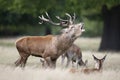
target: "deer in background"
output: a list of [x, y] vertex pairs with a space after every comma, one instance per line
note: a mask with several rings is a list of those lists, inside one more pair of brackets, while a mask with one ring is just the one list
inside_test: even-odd
[[42, 14], [42, 16], [39, 16], [40, 20], [41, 20], [40, 24], [44, 23], [42, 22], [47, 22], [52, 24], [54, 25], [58, 25], [66, 27], [67, 28], [62, 29], [62, 33], [58, 35], [54, 35], [38, 36], [29, 36], [21, 38], [16, 41], [16, 47], [18, 51], [20, 56], [18, 60], [15, 63], [16, 66], [20, 66], [19, 65], [22, 67], [25, 67], [26, 62], [29, 56], [32, 55], [34, 56], [43, 58], [48, 66], [48, 67], [53, 68], [57, 67], [56, 66], [56, 62], [59, 56], [66, 52], [76, 39], [81, 35], [84, 30], [83, 23], [74, 24], [76, 23], [74, 23], [75, 19], [75, 13], [72, 17], [70, 14], [66, 13], [66, 17], [67, 16], [70, 18], [67, 20], [62, 19], [58, 16], [55, 17], [61, 22], [57, 23], [53, 22], [47, 13], [46, 12], [46, 16], [49, 18], [45, 18]]
[[103, 58], [99, 59], [93, 55], [92, 55], [96, 63], [95, 62], [95, 67], [90, 69], [89, 68], [81, 69], [83, 70], [72, 69], [74, 68], [70, 69], [70, 72], [74, 73], [78, 72], [82, 72], [86, 74], [92, 73], [95, 72], [101, 72], [103, 68], [103, 64], [105, 59], [107, 55], [106, 54]]
[[87, 61], [83, 62], [82, 58], [82, 54], [81, 50], [77, 45], [73, 44], [72, 45], [66, 52], [67, 53], [65, 53], [61, 56], [62, 58], [61, 64], [63, 65], [65, 57], [67, 58], [67, 62], [66, 66], [67, 68], [72, 60], [72, 66], [74, 66], [74, 61], [77, 65], [77, 69], [79, 64], [79, 66], [86, 66]]
[[40, 58], [40, 60], [42, 68], [45, 68], [46, 69], [48, 65], [47, 65], [45, 60], [42, 58]]

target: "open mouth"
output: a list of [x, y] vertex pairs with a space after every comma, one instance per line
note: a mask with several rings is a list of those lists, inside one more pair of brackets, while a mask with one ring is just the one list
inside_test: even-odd
[[86, 31], [85, 30], [83, 24], [81, 28], [82, 32]]

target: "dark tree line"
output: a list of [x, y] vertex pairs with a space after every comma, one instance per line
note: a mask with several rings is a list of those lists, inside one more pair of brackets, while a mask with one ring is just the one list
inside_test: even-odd
[[105, 4], [102, 9], [102, 14], [103, 16], [104, 26], [103, 30], [102, 41], [99, 49], [100, 51], [109, 50], [107, 51], [111, 50], [116, 51], [120, 51], [120, 5], [113, 7], [109, 10]]
[[[65, 13], [67, 12], [71, 14], [76, 13], [78, 22], [83, 21], [85, 24], [86, 31], [84, 34], [84, 36], [101, 36], [101, 33], [102, 35], [102, 39], [101, 44], [99, 49], [100, 51], [109, 50], [120, 51], [120, 41], [119, 43], [120, 37], [120, 0], [0, 0], [0, 36], [4, 36], [6, 35], [8, 36], [29, 34], [36, 35], [36, 34], [40, 35], [44, 33], [47, 34], [51, 34], [53, 31], [51, 30], [55, 27], [50, 27], [53, 26], [48, 24], [46, 25], [39, 25], [38, 23], [39, 21], [38, 16], [43, 14], [47, 11], [51, 17], [55, 22], [59, 22], [55, 19], [56, 14], [66, 19]], [[102, 32], [103, 30], [103, 35], [102, 33], [101, 30]], [[40, 27], [35, 27], [38, 26]], [[55, 33], [55, 28], [54, 30]], [[103, 22], [103, 26], [102, 24]]]

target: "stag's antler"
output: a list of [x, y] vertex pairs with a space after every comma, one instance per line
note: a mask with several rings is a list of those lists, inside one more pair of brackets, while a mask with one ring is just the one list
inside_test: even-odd
[[[52, 21], [52, 20], [48, 14], [46, 11], [46, 15], [47, 17], [46, 19], [43, 15], [38, 17], [41, 19], [41, 22], [38, 23], [41, 24], [44, 22], [48, 22], [54, 25], [67, 26], [68, 26], [74, 23], [75, 19], [75, 12], [74, 14], [71, 18], [71, 15], [67, 13], [66, 14], [69, 18], [69, 20], [67, 20], [63, 19], [58, 16], [55, 17], [59, 20], [60, 20], [60, 23], [56, 23]], [[48, 19], [47, 20], [47, 18], [48, 18]]]

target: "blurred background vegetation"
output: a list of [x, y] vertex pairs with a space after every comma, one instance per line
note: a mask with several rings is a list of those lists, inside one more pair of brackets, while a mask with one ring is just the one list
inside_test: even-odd
[[43, 14], [47, 11], [54, 21], [58, 22], [57, 21], [55, 18], [56, 15], [58, 15], [64, 18], [66, 12], [71, 14], [71, 15], [75, 12], [77, 16], [76, 23], [79, 22], [84, 22], [86, 31], [82, 36], [91, 37], [97, 37], [102, 35], [103, 27], [103, 21], [101, 11], [101, 9], [103, 5], [107, 5], [108, 9], [111, 9], [111, 7], [116, 6], [119, 4], [120, 4], [120, 0], [0, 0], [0, 36], [2, 37], [9, 36], [28, 35], [38, 35], [53, 34], [58, 34], [60, 27], [54, 26], [50, 24], [41, 24], [43, 25], [38, 24], [39, 20], [38, 16]]

